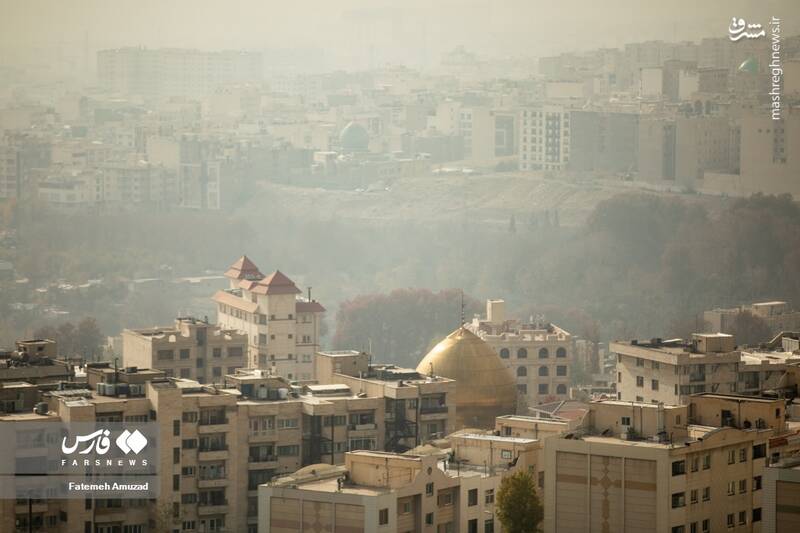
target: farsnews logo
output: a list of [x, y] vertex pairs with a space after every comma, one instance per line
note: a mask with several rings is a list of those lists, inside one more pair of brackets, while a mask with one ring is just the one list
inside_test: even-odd
[[[109, 450], [111, 446], [110, 436], [111, 432], [107, 429], [99, 429], [91, 434], [76, 436], [72, 446], [67, 446], [67, 437], [63, 437], [61, 447], [63, 454], [70, 455], [77, 451], [78, 454], [85, 455], [93, 452], [99, 455], [105, 455]], [[148, 440], [138, 429], [131, 433], [129, 430], [125, 429], [120, 434], [115, 441], [117, 447], [126, 455], [132, 452], [137, 455], [147, 446]], [[83, 443], [85, 447], [79, 451], [78, 450]]]
[[728, 29], [729, 37], [730, 41], [738, 41], [743, 38], [754, 39], [765, 36], [766, 33], [761, 24], [747, 24], [743, 18], [732, 17], [732, 21]]

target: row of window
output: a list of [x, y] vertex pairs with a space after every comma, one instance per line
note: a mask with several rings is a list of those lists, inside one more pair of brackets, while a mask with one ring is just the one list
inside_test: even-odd
[[[742, 480], [729, 482], [727, 488], [727, 495], [731, 496], [737, 494], [737, 486], [739, 495], [747, 492], [747, 479], [740, 479]], [[680, 508], [686, 506], [686, 497], [685, 492], [672, 493], [672, 508]], [[752, 478], [752, 492], [762, 490], [762, 476], [756, 476]], [[690, 504], [695, 504], [699, 502], [700, 493], [698, 489], [692, 489], [690, 492]], [[711, 487], [707, 486], [702, 489], [702, 501], [707, 502], [711, 500]]]
[[[567, 366], [563, 365], [556, 366], [556, 376], [567, 376], [568, 370]], [[519, 377], [526, 377], [528, 374], [528, 368], [524, 366], [521, 366], [516, 368], [516, 375]], [[538, 375], [541, 377], [549, 377], [549, 368], [546, 366], [540, 366], [538, 369]]]
[[[550, 394], [549, 384], [545, 383], [539, 383], [538, 386], [538, 395], [545, 395]], [[564, 384], [558, 384], [555, 389], [555, 394], [562, 395], [567, 394], [567, 386]], [[522, 394], [528, 394], [528, 389], [527, 384], [518, 384], [517, 387], [518, 392]]]
[[[156, 359], [159, 361], [174, 360], [175, 356], [175, 350], [171, 349], [162, 349], [156, 351]], [[242, 357], [243, 353], [243, 346], [229, 346], [227, 349], [227, 357]], [[191, 358], [191, 349], [189, 348], [178, 349], [178, 356], [180, 360], [187, 360]], [[212, 350], [212, 358], [221, 358], [223, 355], [223, 349], [220, 347], [214, 347]]]
[[[547, 347], [541, 347], [538, 353], [539, 359], [546, 359], [551, 355]], [[525, 347], [516, 349], [516, 356], [521, 359], [528, 357], [528, 351]], [[556, 358], [565, 358], [567, 354], [565, 347], [558, 347], [556, 350]], [[510, 350], [507, 348], [502, 348], [499, 353], [500, 357], [506, 359], [510, 358]]]
[[[728, 513], [726, 519], [726, 524], [727, 528], [733, 528], [737, 525], [747, 525], [747, 510], [738, 511], [738, 517], [736, 513]], [[710, 519], [704, 519], [701, 523], [695, 522], [690, 523], [688, 529], [689, 533], [710, 533]], [[761, 508], [756, 508], [752, 510], [751, 523], [756, 523], [761, 521], [762, 517], [762, 512]], [[671, 527], [672, 533], [686, 533], [687, 529], [684, 525], [680, 525]]]

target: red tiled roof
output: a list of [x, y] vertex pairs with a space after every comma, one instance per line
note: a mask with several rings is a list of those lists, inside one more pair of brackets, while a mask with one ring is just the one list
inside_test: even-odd
[[258, 294], [297, 294], [301, 293], [292, 280], [278, 270], [277, 270], [257, 283], [251, 290]]
[[308, 302], [306, 301], [297, 301], [296, 304], [296, 312], [325, 312], [326, 310], [319, 302], [315, 301]]
[[264, 277], [255, 264], [245, 255], [241, 256], [235, 263], [231, 265], [224, 275], [229, 278], [238, 279], [256, 280], [261, 279]]

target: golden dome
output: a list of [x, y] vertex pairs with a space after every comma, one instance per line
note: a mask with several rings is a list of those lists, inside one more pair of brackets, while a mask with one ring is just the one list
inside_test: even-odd
[[417, 367], [417, 372], [426, 375], [434, 374], [456, 380], [455, 404], [456, 408], [456, 430], [465, 427], [494, 428], [496, 416], [515, 413], [517, 397], [516, 382], [514, 377], [491, 347], [479, 337], [464, 327], [460, 327], [435, 346], [422, 360]]

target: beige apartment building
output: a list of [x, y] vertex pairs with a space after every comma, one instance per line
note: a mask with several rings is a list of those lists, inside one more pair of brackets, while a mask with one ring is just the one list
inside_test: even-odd
[[537, 440], [479, 434], [460, 434], [453, 438], [450, 460], [442, 450], [426, 454], [398, 454], [386, 452], [349, 452], [343, 467], [309, 467], [259, 488], [259, 533], [295, 533], [319, 531], [320, 526], [327, 526], [332, 531], [375, 533], [383, 531], [405, 533], [417, 531], [472, 533], [503, 531], [494, 517], [495, 497], [502, 477], [515, 469], [536, 469]]
[[233, 374], [238, 369], [248, 366], [247, 351], [248, 339], [245, 333], [230, 329], [227, 330], [199, 319], [188, 317], [176, 319], [174, 327], [158, 327], [142, 329], [125, 329], [122, 333], [124, 365], [162, 370], [167, 377], [176, 377], [195, 380], [201, 383], [219, 383], [226, 374]]
[[712, 334], [694, 334], [690, 343], [681, 339], [620, 342], [611, 343], [610, 350], [617, 355], [617, 395], [619, 400], [677, 405], [687, 403], [690, 395], [704, 392], [757, 394], [764, 390], [781, 386], [781, 377], [791, 363], [800, 361], [800, 357], [788, 351], [776, 351], [738, 350], [733, 335], [716, 333]]
[[793, 533], [800, 530], [800, 456], [772, 463], [764, 472], [763, 524], [762, 529], [763, 533]]
[[251, 260], [243, 256], [231, 266], [225, 274], [230, 281], [230, 288], [216, 293], [212, 298], [217, 305], [218, 323], [222, 328], [239, 330], [248, 336], [248, 367], [268, 369], [291, 380], [307, 381], [313, 379], [314, 368], [313, 357], [319, 346], [321, 318], [325, 310], [321, 304], [309, 298], [305, 299], [299, 297], [301, 292], [294, 283], [279, 270], [265, 277]]
[[659, 404], [613, 401], [593, 402], [585, 423], [577, 432], [545, 440], [545, 532], [628, 531], [661, 533], [762, 532], [764, 470], [771, 452], [780, 454], [780, 446], [787, 447], [775, 434], [787, 434], [783, 400], [716, 394], [693, 395], [689, 406], [666, 406]]
[[505, 301], [501, 300], [487, 300], [486, 318], [475, 318], [467, 327], [492, 347], [516, 378], [518, 392], [525, 397], [529, 406], [569, 399], [570, 377], [570, 367], [573, 361], [573, 347], [571, 334], [555, 325], [544, 323], [527, 323], [506, 317]]
[[444, 437], [454, 431], [456, 408], [454, 400], [456, 385], [454, 380], [437, 376], [424, 376], [415, 370], [397, 367], [390, 364], [371, 364], [369, 354], [355, 351], [326, 351], [317, 353], [315, 361], [317, 380], [321, 383], [343, 383], [353, 390], [371, 397], [385, 398], [385, 451], [403, 452], [433, 439]]
[[566, 168], [570, 158], [570, 109], [562, 105], [548, 104], [536, 106], [522, 109], [519, 113], [520, 134], [519, 157], [519, 167], [521, 171], [540, 170], [562, 170]]
[[[107, 363], [97, 363], [87, 366], [87, 383], [48, 392], [44, 398], [50, 410], [45, 416], [27, 412], [0, 415], [0, 424], [31, 419], [62, 421], [157, 422], [159, 426], [159, 470], [160, 494], [157, 502], [138, 500], [55, 500], [35, 502], [33, 522], [44, 532], [142, 533], [156, 530], [199, 532], [257, 531], [257, 488], [277, 475], [293, 472], [310, 463], [342, 463], [347, 450], [376, 450], [384, 447], [384, 399], [358, 394], [343, 385], [296, 387], [284, 379], [259, 369], [239, 370], [216, 386], [205, 385], [193, 380], [165, 377], [163, 371], [130, 367], [116, 370]], [[0, 504], [0, 531], [14, 531], [18, 524], [27, 524], [28, 505], [4, 499]]]

